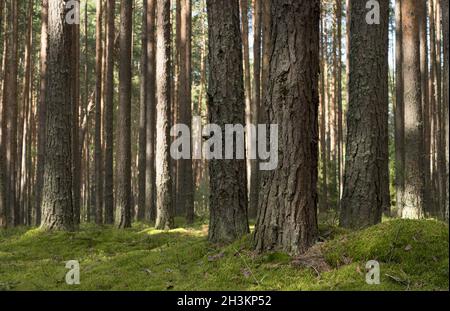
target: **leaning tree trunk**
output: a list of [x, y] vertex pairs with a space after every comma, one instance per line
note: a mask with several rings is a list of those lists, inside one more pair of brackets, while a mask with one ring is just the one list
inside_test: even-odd
[[[208, 94], [208, 101], [209, 123], [220, 125], [223, 138], [225, 124], [245, 124], [245, 103], [242, 64], [243, 60], [242, 51], [242, 41], [240, 33], [239, 0], [207, 0], [209, 39], [209, 62], [210, 70]], [[209, 162], [210, 180], [210, 207], [209, 240], [213, 242], [229, 242], [249, 232], [247, 212], [246, 164], [244, 159], [233, 159], [229, 160], [213, 159]]]
[[126, 228], [131, 226], [131, 60], [132, 38], [132, 1], [124, 0], [121, 3], [120, 14], [121, 18], [120, 29], [120, 44], [119, 87], [119, 100], [118, 121], [117, 123], [119, 131], [117, 147], [117, 156], [116, 160], [117, 166], [117, 184], [116, 207], [116, 225], [120, 228]]
[[423, 160], [423, 136], [422, 115], [421, 92], [420, 61], [420, 40], [419, 15], [417, 14], [416, 1], [412, 0], [402, 0], [401, 8], [402, 12], [403, 58], [403, 62], [402, 66], [404, 81], [403, 91], [405, 120], [405, 173], [404, 206], [402, 212], [402, 218], [419, 218], [423, 216], [424, 173]]
[[70, 93], [70, 85], [73, 78], [70, 71], [72, 40], [71, 25], [65, 22], [65, 0], [49, 0], [48, 13], [48, 72], [46, 104], [47, 110], [45, 159], [43, 193], [42, 210], [43, 214], [41, 227], [47, 229], [59, 229], [70, 230], [74, 228], [73, 220], [72, 187], [72, 177], [71, 156], [71, 123], [72, 113]]
[[171, 101], [171, 89], [170, 58], [171, 50], [170, 46], [171, 36], [170, 7], [170, 0], [157, 0], [156, 7], [157, 16], [156, 17], [157, 24], [156, 39], [157, 44], [156, 51], [156, 87], [157, 91], [156, 96], [157, 100], [156, 109], [156, 126], [157, 130], [156, 137], [156, 181], [157, 193], [156, 202], [157, 212], [155, 225], [157, 229], [171, 229], [174, 224], [173, 213], [172, 190], [172, 169], [170, 163], [170, 117], [171, 111], [170, 107]]
[[255, 246], [257, 251], [282, 250], [292, 254], [302, 253], [315, 243], [318, 235], [317, 218], [317, 206], [318, 130], [318, 109], [319, 99], [318, 88], [319, 66], [319, 39], [320, 7], [319, 0], [273, 0], [271, 6], [272, 24], [271, 41], [272, 53], [267, 91], [261, 111], [267, 124], [278, 124], [279, 132], [278, 140], [279, 148], [278, 168], [272, 171], [267, 171], [262, 174], [258, 216], [255, 232]]
[[[388, 98], [388, 24], [389, 4], [388, 0], [380, 1], [380, 24], [367, 24], [366, 19], [367, 12], [364, 1], [354, 0], [349, 2], [351, 10], [349, 30], [350, 34], [349, 49], [350, 53], [349, 74], [349, 101], [347, 131], [346, 158], [343, 193], [341, 206], [340, 225], [345, 227], [358, 228], [380, 223], [385, 202], [385, 187], [389, 184], [388, 173], [388, 167], [384, 164], [388, 161], [387, 142]], [[368, 48], [371, 52], [367, 53]]]

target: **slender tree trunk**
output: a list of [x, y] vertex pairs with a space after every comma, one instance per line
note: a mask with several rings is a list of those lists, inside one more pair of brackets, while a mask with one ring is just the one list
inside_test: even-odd
[[[320, 61], [320, 128], [320, 146], [322, 166], [322, 182], [321, 195], [319, 198], [319, 211], [324, 214], [328, 209], [328, 202], [327, 167], [328, 163], [327, 158], [326, 130], [326, 106], [325, 83], [325, 79], [326, 73], [325, 69], [326, 55], [326, 49], [325, 36], [321, 36], [320, 43], [321, 44], [320, 49], [321, 54]], [[324, 22], [322, 17], [321, 22], [321, 33], [324, 33]], [[322, 11], [321, 14], [325, 14]]]
[[[80, 95], [80, 78], [79, 74], [80, 58], [80, 26], [76, 23], [72, 25], [73, 38], [72, 53], [72, 72], [71, 76], [73, 77], [71, 88], [72, 92], [72, 117], [73, 115], [72, 124], [72, 169], [73, 179], [72, 181], [73, 185], [72, 189], [73, 197], [73, 212], [74, 226], [78, 227], [80, 223], [80, 214], [81, 178], [80, 171], [81, 173], [81, 153], [79, 133], [79, 121]], [[78, 0], [78, 6], [80, 5]]]
[[70, 57], [73, 41], [70, 25], [65, 20], [66, 9], [64, 0], [53, 0], [49, 2], [48, 13], [48, 91], [46, 98], [47, 115], [46, 126], [46, 139], [43, 196], [43, 217], [41, 227], [47, 229], [56, 229], [73, 230], [72, 176], [71, 158], [71, 129], [70, 129], [72, 114], [70, 94], [69, 90], [72, 77], [70, 69]]
[[336, 0], [336, 8], [337, 40], [337, 52], [336, 75], [336, 81], [337, 121], [337, 159], [338, 181], [338, 208], [340, 211], [340, 201], [342, 196], [343, 182], [343, 128], [342, 105], [342, 0]]
[[140, 100], [139, 123], [139, 139], [138, 146], [139, 150], [138, 157], [138, 201], [137, 220], [140, 221], [144, 220], [145, 216], [145, 185], [146, 163], [146, 144], [147, 140], [146, 138], [147, 128], [146, 124], [147, 114], [147, 102], [146, 98], [148, 93], [146, 80], [148, 79], [147, 60], [147, 1], [145, 0], [143, 2], [142, 22], [141, 43], [141, 57], [140, 64], [141, 68], [140, 77]]
[[443, 71], [444, 75], [443, 84], [443, 95], [444, 137], [444, 141], [446, 142], [445, 149], [445, 176], [444, 180], [446, 183], [444, 187], [446, 194], [446, 202], [444, 202], [445, 209], [444, 214], [444, 218], [448, 223], [449, 217], [449, 150], [449, 1], [441, 0], [442, 18], [443, 40]]
[[174, 226], [172, 192], [172, 171], [170, 163], [170, 140], [171, 90], [170, 83], [171, 79], [170, 72], [170, 56], [171, 50], [170, 43], [171, 33], [170, 10], [170, 0], [156, 0], [156, 21], [157, 25], [156, 38], [156, 96], [157, 100], [156, 109], [156, 126], [157, 130], [156, 137], [156, 190], [157, 194], [156, 201], [157, 212], [155, 225], [157, 229], [170, 229]]
[[[179, 94], [178, 101], [179, 112], [178, 119], [180, 123], [188, 125], [191, 129], [192, 112], [191, 105], [191, 0], [181, 0], [181, 15], [179, 51], [180, 56], [179, 71], [179, 83], [178, 90]], [[194, 200], [193, 191], [192, 158], [187, 159], [182, 159], [178, 161], [177, 172], [177, 193], [176, 204], [179, 206], [175, 209], [178, 211], [185, 211], [187, 223], [192, 223], [194, 219]]]
[[110, 224], [114, 223], [114, 212], [113, 165], [113, 147], [114, 139], [113, 135], [114, 95], [114, 56], [115, 16], [115, 0], [107, 0], [107, 4], [106, 13], [108, 17], [106, 44], [107, 46], [106, 50], [105, 87], [105, 123], [104, 127], [105, 133], [104, 137], [105, 139], [105, 180], [104, 199], [105, 219], [105, 223]]
[[[358, 228], [380, 223], [384, 206], [384, 186], [390, 182], [386, 180], [388, 167], [384, 165], [388, 160], [388, 156], [385, 144], [387, 140], [385, 136], [388, 114], [388, 28], [389, 0], [380, 1], [380, 25], [373, 25], [366, 22], [366, 13], [365, 3], [358, 0], [350, 0], [350, 23], [348, 27], [350, 34], [349, 50], [350, 56], [348, 84], [349, 92], [349, 101], [347, 131], [346, 158], [343, 193], [341, 205], [340, 225], [344, 227]], [[372, 51], [369, 55], [367, 49]]]
[[133, 11], [131, 1], [121, 0], [120, 15], [121, 17], [120, 30], [119, 89], [119, 103], [118, 120], [117, 125], [120, 130], [118, 134], [117, 153], [116, 164], [117, 162], [117, 183], [116, 206], [116, 225], [120, 228], [126, 228], [131, 226], [131, 126], [131, 60], [132, 38], [132, 15]]
[[[271, 4], [271, 0], [263, 0], [262, 3], [262, 58], [261, 81], [261, 96], [262, 100], [264, 100], [267, 90], [270, 67], [271, 45], [270, 47], [271, 27], [271, 14], [270, 10]], [[262, 123], [265, 122], [262, 118], [262, 114], [258, 114], [259, 119], [258, 121]]]
[[271, 5], [272, 21], [271, 43], [272, 49], [268, 90], [262, 111], [268, 124], [279, 124], [279, 152], [278, 167], [272, 171], [266, 171], [262, 175], [258, 217], [255, 232], [255, 246], [257, 251], [269, 251], [279, 249], [292, 254], [302, 253], [315, 243], [318, 235], [317, 220], [317, 202], [318, 128], [318, 114], [319, 96], [318, 91], [319, 65], [320, 5], [318, 0], [273, 0]]
[[401, 216], [404, 205], [403, 197], [404, 193], [404, 168], [405, 164], [404, 127], [404, 112], [403, 89], [403, 51], [402, 47], [403, 43], [402, 28], [402, 17], [401, 4], [403, 0], [396, 0], [395, 7], [395, 17], [396, 29], [395, 42], [396, 46], [395, 65], [396, 94], [395, 101], [395, 109], [394, 113], [395, 117], [395, 175], [396, 197], [396, 204], [398, 215]]
[[404, 201], [405, 205], [402, 211], [402, 217], [407, 218], [419, 218], [423, 216], [424, 201], [423, 200], [424, 185], [423, 166], [423, 135], [421, 93], [420, 62], [420, 39], [419, 16], [416, 11], [415, 1], [411, 0], [402, 0], [401, 8], [402, 12], [403, 46], [403, 66], [404, 88], [403, 92], [405, 108], [405, 186]]
[[101, 106], [102, 90], [102, 18], [103, 14], [102, 7], [102, 0], [96, 0], [96, 71], [95, 106], [95, 180], [95, 220], [96, 224], [101, 224], [103, 221], [103, 187], [102, 164], [102, 146], [101, 142], [102, 116]]
[[155, 54], [156, 50], [155, 45], [155, 18], [156, 0], [147, 0], [147, 10], [146, 14], [147, 18], [147, 87], [147, 97], [146, 134], [146, 167], [145, 202], [147, 210], [146, 219], [153, 221], [156, 219], [156, 185], [155, 180], [156, 176], [155, 167], [155, 135], [156, 129], [155, 120], [156, 122], [155, 113], [156, 109], [155, 68], [156, 64], [155, 59]]
[[424, 135], [424, 177], [425, 181], [424, 196], [424, 205], [427, 209], [433, 204], [430, 204], [430, 186], [431, 182], [430, 177], [430, 125], [429, 98], [429, 94], [428, 90], [429, 86], [428, 81], [429, 81], [428, 74], [428, 46], [427, 23], [427, 5], [426, 0], [422, 0], [420, 4], [420, 55], [421, 82], [422, 94], [423, 131]]
[[[224, 130], [225, 124], [245, 124], [245, 98], [244, 93], [242, 43], [239, 18], [239, 0], [207, 0], [209, 39], [209, 65], [210, 71], [208, 87], [208, 101], [209, 123], [216, 124], [221, 127], [221, 136], [224, 137]], [[249, 232], [247, 212], [246, 164], [244, 159], [235, 159], [229, 160], [211, 159], [209, 163], [210, 179], [210, 209], [209, 240], [213, 242], [229, 242], [244, 235]], [[223, 57], [225, 52], [228, 57]], [[227, 79], [222, 78], [226, 75]]]

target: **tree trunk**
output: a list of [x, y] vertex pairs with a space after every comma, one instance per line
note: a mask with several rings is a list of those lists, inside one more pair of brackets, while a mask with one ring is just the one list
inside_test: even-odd
[[114, 139], [113, 135], [114, 95], [114, 47], [115, 25], [115, 0], [107, 0], [107, 4], [106, 13], [108, 17], [106, 44], [107, 44], [106, 52], [105, 85], [105, 122], [104, 126], [105, 154], [105, 169], [104, 198], [105, 220], [105, 224], [112, 224], [114, 221], [114, 213], [113, 164], [113, 147]]
[[140, 221], [144, 220], [145, 216], [145, 185], [146, 163], [146, 135], [147, 101], [146, 99], [148, 90], [146, 89], [147, 84], [146, 79], [148, 78], [147, 61], [147, 14], [146, 16], [147, 8], [147, 1], [145, 0], [143, 2], [142, 22], [141, 43], [141, 57], [140, 64], [141, 68], [140, 77], [140, 99], [139, 122], [139, 138], [138, 147], [139, 151], [138, 156], [138, 201], [137, 220]]
[[[346, 158], [343, 193], [341, 206], [340, 225], [345, 227], [358, 228], [369, 226], [381, 222], [384, 200], [384, 187], [390, 183], [386, 180], [388, 167], [384, 165], [388, 160], [386, 142], [388, 111], [388, 26], [389, 0], [380, 1], [380, 25], [367, 24], [365, 3], [358, 0], [351, 0], [350, 5], [350, 22], [349, 26], [350, 36], [349, 49], [350, 53], [349, 74], [349, 101], [347, 131]], [[366, 53], [368, 48], [372, 53]]]
[[420, 38], [419, 17], [416, 11], [415, 1], [411, 0], [402, 0], [401, 7], [402, 12], [403, 60], [403, 67], [404, 87], [403, 92], [405, 115], [405, 179], [404, 206], [402, 213], [402, 218], [419, 218], [423, 216], [423, 194], [424, 190], [423, 161], [423, 135], [421, 93], [420, 60]]
[[401, 217], [404, 204], [403, 198], [404, 192], [404, 172], [405, 162], [404, 129], [404, 112], [403, 89], [403, 56], [402, 47], [403, 43], [402, 28], [402, 17], [401, 4], [403, 0], [396, 0], [395, 7], [395, 25], [396, 23], [395, 48], [395, 78], [396, 84], [395, 107], [394, 111], [395, 119], [395, 175], [396, 197], [397, 214]]
[[[209, 77], [208, 98], [209, 123], [216, 124], [221, 127], [222, 138], [224, 136], [224, 124], [245, 124], [245, 105], [242, 62], [243, 64], [239, 16], [239, 0], [207, 0], [209, 39], [209, 63], [210, 73]], [[210, 209], [209, 240], [213, 242], [230, 242], [248, 233], [246, 173], [246, 165], [245, 160], [235, 159], [229, 160], [211, 159], [209, 163], [210, 179]]]
[[64, 0], [49, 1], [48, 14], [48, 86], [46, 101], [47, 112], [46, 129], [46, 139], [43, 196], [43, 217], [41, 227], [47, 229], [56, 229], [73, 230], [72, 176], [71, 158], [71, 120], [72, 116], [71, 101], [69, 89], [72, 78], [70, 68], [70, 52], [73, 44], [72, 39], [71, 26], [65, 20], [66, 9]]
[[132, 38], [132, 5], [131, 1], [121, 0], [120, 14], [121, 18], [120, 29], [119, 90], [119, 103], [118, 120], [117, 125], [120, 130], [118, 134], [116, 166], [117, 164], [117, 184], [116, 207], [116, 225], [120, 228], [126, 228], [131, 226], [131, 126], [131, 60]]
[[174, 224], [173, 214], [172, 189], [172, 171], [170, 163], [170, 119], [171, 111], [170, 107], [171, 99], [171, 90], [170, 83], [171, 79], [170, 72], [170, 55], [171, 51], [170, 44], [171, 33], [170, 10], [170, 0], [156, 0], [156, 21], [157, 25], [156, 38], [156, 96], [157, 100], [156, 109], [156, 126], [157, 130], [156, 137], [156, 193], [157, 191], [156, 204], [157, 210], [155, 227], [158, 229], [171, 229]]
[[[328, 195], [327, 172], [327, 168], [328, 164], [327, 157], [326, 129], [326, 110], [325, 79], [326, 73], [325, 69], [326, 55], [326, 40], [324, 40], [326, 36], [322, 35], [320, 39], [320, 50], [321, 54], [320, 59], [320, 122], [320, 145], [322, 168], [322, 180], [321, 195], [319, 198], [319, 212], [324, 213], [328, 210]], [[321, 33], [324, 33], [324, 22], [322, 17], [321, 22]]]
[[449, 1], [441, 1], [442, 17], [443, 41], [443, 71], [444, 75], [443, 86], [443, 98], [444, 134], [444, 141], [446, 142], [445, 151], [445, 177], [444, 179], [446, 183], [444, 187], [446, 193], [446, 197], [444, 216], [445, 219], [448, 223], [449, 217], [449, 149]]
[[[179, 95], [179, 100], [178, 104], [179, 110], [178, 121], [182, 124], [186, 124], [191, 129], [192, 112], [191, 105], [191, 0], [181, 0], [180, 37], [179, 54], [180, 52], [179, 81], [178, 89]], [[187, 159], [182, 159], [178, 161], [177, 172], [177, 193], [176, 204], [179, 206], [175, 209], [178, 211], [185, 211], [187, 223], [192, 223], [194, 219], [194, 198], [193, 191], [192, 158]]]
[[146, 175], [145, 196], [147, 212], [146, 219], [153, 221], [156, 219], [156, 187], [155, 180], [156, 176], [155, 169], [155, 135], [156, 129], [155, 120], [156, 122], [155, 113], [156, 104], [155, 87], [155, 68], [156, 64], [155, 59], [155, 18], [156, 0], [147, 0], [147, 66], [147, 94], [146, 101], [147, 99], [146, 142]]
[[101, 224], [103, 221], [102, 217], [103, 199], [103, 187], [102, 164], [102, 146], [101, 142], [102, 114], [101, 108], [102, 88], [102, 14], [102, 0], [96, 0], [96, 56], [95, 60], [96, 64], [95, 68], [96, 76], [95, 101], [95, 179], [95, 220], [96, 224]]
[[282, 250], [292, 254], [302, 253], [315, 243], [318, 233], [316, 210], [317, 202], [318, 128], [318, 108], [319, 100], [318, 87], [319, 67], [320, 5], [318, 0], [273, 0], [271, 6], [272, 19], [271, 45], [272, 49], [268, 87], [262, 112], [268, 124], [278, 124], [279, 132], [279, 151], [278, 168], [272, 171], [267, 171], [262, 174], [258, 216], [255, 232], [255, 246], [257, 251]]

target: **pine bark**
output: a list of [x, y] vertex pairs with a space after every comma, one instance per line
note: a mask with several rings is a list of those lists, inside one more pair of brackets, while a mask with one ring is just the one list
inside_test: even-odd
[[403, 67], [404, 87], [403, 91], [405, 114], [405, 179], [404, 206], [402, 213], [402, 218], [419, 218], [423, 216], [424, 201], [423, 195], [424, 191], [423, 144], [423, 135], [421, 93], [420, 60], [420, 38], [419, 17], [416, 11], [415, 1], [411, 0], [402, 0], [401, 7], [402, 12], [403, 58]]
[[155, 228], [159, 229], [171, 229], [174, 225], [173, 213], [172, 180], [172, 169], [170, 163], [170, 142], [171, 96], [171, 81], [170, 68], [171, 42], [170, 0], [156, 0], [156, 21], [157, 25], [156, 36], [156, 96], [157, 100], [156, 107], [156, 126], [157, 130], [156, 137], [156, 202], [157, 211]]
[[279, 152], [278, 166], [275, 170], [263, 172], [260, 186], [259, 209], [254, 238], [255, 247], [257, 251], [281, 250], [293, 254], [303, 253], [316, 242], [318, 236], [317, 219], [317, 205], [318, 127], [318, 111], [319, 99], [318, 88], [319, 68], [320, 4], [318, 0], [272, 0], [271, 5], [271, 52], [269, 82], [261, 113], [268, 124], [278, 124], [279, 134], [278, 138]]
[[46, 102], [47, 111], [46, 128], [46, 139], [43, 196], [42, 207], [43, 211], [41, 227], [45, 229], [54, 229], [73, 230], [72, 173], [71, 160], [71, 127], [72, 111], [70, 94], [69, 90], [72, 77], [70, 67], [70, 57], [73, 41], [70, 25], [65, 20], [66, 9], [64, 0], [49, 1], [48, 12], [48, 78]]
[[369, 226], [381, 222], [385, 201], [385, 188], [389, 183], [387, 171], [388, 167], [384, 165], [388, 160], [386, 144], [387, 140], [388, 100], [388, 24], [389, 0], [380, 1], [380, 24], [369, 24], [365, 21], [367, 13], [364, 2], [353, 0], [350, 4], [350, 22], [349, 26], [350, 36], [349, 49], [350, 55], [348, 84], [349, 92], [349, 100], [347, 128], [346, 159], [344, 177], [343, 195], [341, 203], [340, 225], [344, 227], [357, 228]]
[[[208, 87], [208, 113], [209, 123], [214, 123], [221, 127], [223, 138], [225, 124], [245, 124], [245, 100], [244, 93], [242, 43], [240, 30], [239, 5], [239, 0], [207, 0], [208, 23], [209, 33], [209, 65], [210, 71]], [[210, 183], [210, 209], [209, 240], [213, 242], [230, 242], [248, 233], [246, 173], [246, 165], [245, 160], [221, 160], [213, 159], [209, 161]]]
[[120, 130], [118, 134], [116, 166], [117, 171], [116, 218], [116, 226], [120, 228], [126, 228], [131, 226], [131, 61], [132, 39], [132, 14], [133, 10], [131, 1], [121, 0], [120, 14], [121, 18], [120, 27], [120, 31], [119, 86], [119, 105], [117, 126]]

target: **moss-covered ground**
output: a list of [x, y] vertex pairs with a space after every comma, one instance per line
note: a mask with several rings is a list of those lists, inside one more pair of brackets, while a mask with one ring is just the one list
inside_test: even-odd
[[[213, 245], [207, 242], [207, 225], [200, 222], [190, 227], [185, 227], [181, 220], [177, 218], [178, 229], [167, 231], [159, 231], [147, 225], [137, 224], [126, 230], [118, 230], [108, 226], [100, 227], [85, 225], [76, 233], [44, 232], [39, 229], [19, 228], [0, 231], [0, 290], [449, 290], [449, 229], [447, 224], [431, 220], [389, 220], [365, 230], [351, 232], [331, 226], [321, 226], [321, 241], [306, 254], [296, 258], [280, 253], [258, 255], [251, 251], [251, 234], [228, 246]], [[368, 285], [365, 281], [365, 265], [368, 260], [377, 260], [380, 264], [381, 285]], [[79, 260], [81, 273], [79, 285], [66, 285], [65, 280], [67, 260]]]

